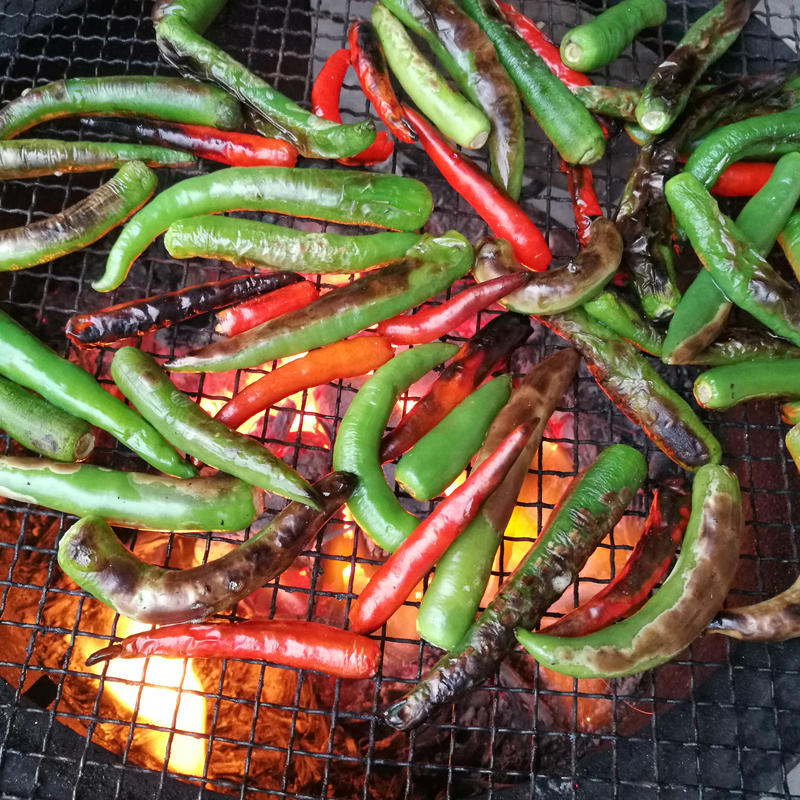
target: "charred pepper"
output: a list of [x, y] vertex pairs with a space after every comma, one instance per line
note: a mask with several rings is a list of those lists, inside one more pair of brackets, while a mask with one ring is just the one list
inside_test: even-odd
[[606, 289], [597, 297], [583, 304], [583, 310], [612, 331], [644, 352], [656, 356], [661, 356], [665, 335], [649, 320], [642, 317], [631, 303], [627, 302], [620, 294], [611, 289]]
[[623, 445], [612, 445], [601, 452], [596, 462], [574, 479], [551, 514], [534, 545], [506, 581], [490, 604], [455, 647], [434, 665], [426, 676], [403, 698], [390, 706], [384, 713], [387, 723], [401, 730], [416, 728], [441, 706], [451, 704], [492, 675], [504, 657], [515, 646], [515, 627], [533, 628], [546, 610], [573, 582], [591, 554], [619, 520], [646, 477], [646, 464], [640, 453]]
[[800, 348], [796, 347], [786, 340], [776, 336], [769, 331], [742, 327], [729, 327], [722, 336], [687, 362], [692, 364], [715, 367], [759, 360], [800, 358]]
[[432, 196], [424, 185], [412, 179], [376, 173], [269, 167], [259, 168], [234, 167], [181, 181], [162, 192], [126, 225], [109, 254], [104, 276], [92, 286], [98, 291], [111, 291], [123, 282], [131, 266], [155, 237], [180, 219], [235, 210], [268, 211], [356, 225], [370, 225], [412, 232], [425, 224], [432, 209]]
[[334, 289], [306, 307], [272, 320], [244, 333], [199, 349], [166, 364], [169, 370], [194, 372], [203, 371], [218, 372], [230, 369], [256, 366], [274, 359], [309, 351], [341, 340], [423, 302], [446, 288], [467, 272], [472, 262], [472, 247], [459, 233], [451, 232], [436, 238], [427, 236], [400, 261], [376, 271], [370, 272], [351, 283]]
[[172, 570], [145, 563], [123, 545], [106, 522], [97, 516], [81, 519], [65, 533], [58, 547], [58, 562], [63, 572], [80, 587], [121, 615], [140, 622], [163, 625], [202, 620], [232, 606], [286, 570], [346, 500], [355, 486], [354, 477], [341, 473], [332, 473], [314, 484], [322, 506], [319, 512], [299, 502], [292, 502], [264, 528], [220, 558], [193, 568]]
[[642, 609], [629, 618], [610, 627], [585, 636], [568, 638], [532, 633], [523, 626], [517, 631], [517, 640], [543, 665], [557, 672], [580, 678], [610, 678], [634, 674], [663, 664], [683, 651], [704, 630], [724, 601], [737, 569], [744, 531], [744, 523], [737, 477], [725, 467], [708, 465], [697, 472], [692, 491], [692, 511], [677, 563], [664, 584]]

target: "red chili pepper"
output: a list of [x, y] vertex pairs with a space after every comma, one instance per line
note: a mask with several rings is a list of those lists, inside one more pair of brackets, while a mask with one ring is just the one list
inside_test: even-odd
[[529, 46], [534, 52], [542, 58], [550, 69], [568, 88], [572, 89], [577, 86], [584, 86], [591, 85], [591, 80], [581, 73], [575, 71], [565, 65], [561, 59], [559, 48], [542, 32], [534, 22], [519, 12], [509, 4], [498, 0], [498, 6], [516, 32]]
[[572, 637], [588, 635], [615, 622], [637, 607], [666, 573], [687, 526], [691, 511], [691, 493], [683, 479], [669, 479], [657, 490], [642, 534], [624, 568], [611, 582], [584, 604], [541, 631], [551, 635]]
[[268, 294], [256, 297], [218, 312], [217, 317], [217, 330], [227, 336], [234, 336], [281, 315], [304, 307], [320, 297], [319, 292], [308, 280], [303, 282], [284, 287]]
[[397, 610], [452, 543], [478, 513], [486, 499], [502, 481], [528, 441], [539, 419], [515, 427], [487, 459], [421, 523], [378, 570], [363, 590], [351, 609], [349, 618], [352, 630], [357, 633], [367, 633], [379, 628]]
[[523, 272], [515, 272], [466, 289], [447, 302], [437, 307], [428, 308], [411, 315], [403, 314], [378, 324], [377, 332], [395, 344], [419, 344], [431, 342], [451, 331], [489, 305], [526, 284], [531, 277]]
[[356, 73], [363, 92], [372, 104], [381, 120], [398, 139], [407, 143], [416, 142], [416, 137], [403, 116], [403, 111], [392, 87], [389, 72], [380, 42], [371, 23], [360, 20], [352, 24], [348, 33], [351, 63]]
[[468, 157], [454, 149], [423, 116], [404, 105], [403, 110], [428, 155], [454, 190], [466, 200], [489, 226], [494, 234], [511, 242], [517, 259], [523, 265], [538, 272], [544, 270], [553, 258], [544, 238], [539, 230], [508, 193]]
[[430, 389], [383, 439], [381, 443], [380, 454], [381, 463], [392, 461], [407, 451], [474, 390], [478, 387], [497, 362], [508, 357], [514, 349], [526, 341], [532, 329], [528, 316], [506, 313], [497, 317], [479, 331], [460, 349]]
[[159, 657], [232, 658], [267, 660], [276, 664], [317, 671], [338, 677], [360, 679], [375, 676], [380, 659], [380, 647], [377, 642], [344, 630], [313, 622], [293, 620], [267, 620], [255, 619], [231, 624], [193, 623], [177, 624], [135, 634], [92, 654], [85, 662], [89, 666], [116, 658]]
[[734, 162], [725, 170], [711, 189], [713, 195], [729, 197], [752, 196], [759, 192], [772, 176], [775, 164], [766, 163]]
[[379, 367], [394, 356], [394, 351], [389, 341], [381, 336], [370, 335], [353, 338], [323, 347], [278, 368], [248, 386], [234, 397], [216, 414], [215, 418], [235, 430], [254, 415], [272, 406], [284, 398], [303, 390], [328, 383], [335, 380], [363, 375]]
[[566, 173], [568, 178], [568, 190], [571, 198], [576, 224], [578, 240], [582, 246], [586, 245], [588, 230], [595, 218], [602, 215], [602, 210], [597, 199], [593, 183], [593, 176], [591, 170], [586, 166], [568, 164], [562, 160], [561, 165], [561, 171]]
[[[324, 119], [341, 124], [342, 120], [339, 111], [339, 100], [345, 75], [351, 63], [349, 49], [340, 49], [329, 57], [314, 83], [311, 95], [313, 113]], [[370, 165], [384, 162], [393, 152], [393, 143], [383, 131], [379, 131], [373, 143], [358, 155], [350, 158], [339, 159], [339, 163], [347, 165]]]

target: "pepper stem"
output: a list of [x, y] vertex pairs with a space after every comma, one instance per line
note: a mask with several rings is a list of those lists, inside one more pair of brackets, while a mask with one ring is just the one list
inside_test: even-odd
[[101, 649], [92, 654], [86, 659], [85, 664], [87, 666], [92, 666], [100, 662], [113, 660], [115, 658], [122, 655], [123, 651], [123, 647], [121, 643], [117, 643]]

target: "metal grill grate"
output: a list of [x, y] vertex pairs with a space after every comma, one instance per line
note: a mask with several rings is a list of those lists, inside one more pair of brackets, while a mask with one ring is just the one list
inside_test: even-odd
[[[641, 677], [604, 686], [571, 680], [559, 684], [520, 657], [491, 685], [410, 737], [390, 733], [375, 716], [379, 704], [418, 678], [434, 655], [414, 639], [382, 633], [388, 659], [380, 676], [366, 689], [304, 673], [233, 661], [209, 667], [195, 688], [183, 686], [179, 696], [205, 703], [203, 732], [186, 726], [179, 713], [164, 724], [147, 721], [144, 705], [152, 678], [115, 678], [86, 671], [80, 657], [115, 631], [97, 605], [59, 576], [54, 545], [73, 519], [8, 501], [0, 505], [0, 720], [0, 794], [15, 798], [210, 798], [219, 796], [317, 798], [410, 798], [483, 796], [513, 798], [750, 798], [800, 796], [800, 780], [788, 774], [800, 756], [797, 691], [800, 651], [797, 642], [736, 648], [727, 638], [706, 636], [670, 665]], [[137, 0], [8, 0], [0, 3], [0, 94], [4, 103], [31, 86], [66, 77], [124, 74], [171, 74], [158, 57], [148, 16]], [[762, 403], [707, 417], [743, 487], [749, 529], [734, 594], [759, 599], [784, 589], [797, 576], [800, 479], [782, 444], [784, 430], [775, 404]], [[292, 0], [282, 3], [233, 0], [210, 29], [210, 37], [294, 99], [307, 105], [311, 81], [331, 52], [344, 45], [350, 20], [368, 15], [370, 3], [357, 0]], [[114, 235], [44, 267], [0, 277], [5, 309], [64, 355], [68, 348], [61, 330], [70, 314], [237, 273], [226, 264], [169, 260], [160, 242], [151, 246], [113, 297], [97, 295], [88, 287], [103, 265]], [[646, 452], [652, 480], [676, 469], [608, 403], [583, 369], [560, 410], [561, 432], [543, 447], [562, 446], [567, 461], [560, 468], [533, 472], [532, 502], [520, 504], [532, 530], [549, 508], [548, 485], [575, 473], [601, 447], [620, 440]], [[357, 570], [374, 564], [355, 535], [340, 553], [321, 537], [305, 556], [309, 580], [295, 587], [283, 576], [268, 586], [263, 610], [310, 618], [338, 602], [349, 610]], [[361, 381], [349, 381], [304, 394], [297, 406], [273, 413], [260, 429], [262, 441], [284, 445], [294, 465], [326, 472], [331, 462], [324, 439], [303, 437], [310, 417], [331, 436]], [[550, 232], [555, 251], [566, 253], [575, 247], [566, 184], [552, 150], [529, 119], [523, 207]], [[795, 60], [800, 12], [796, 0], [768, 0], [716, 72], [727, 78]], [[72, 175], [0, 184], [0, 225], [19, 225], [60, 211], [97, 187], [105, 175]], [[473, 240], [486, 232], [483, 224], [415, 147], [398, 143], [392, 160], [381, 168], [425, 180], [437, 204], [427, 229], [436, 234], [453, 227]], [[653, 66], [710, 3], [670, 0], [668, 22], [655, 37], [642, 37], [605, 75], [606, 82], [643, 84]], [[608, 157], [594, 168], [600, 198], [609, 213], [619, 197], [634, 151], [623, 135], [610, 144]], [[525, 0], [522, 8], [556, 40], [599, 2], [583, 11], [573, 0]], [[212, 322], [202, 318], [146, 339], [145, 346], [162, 356], [209, 339]], [[206, 560], [227, 536], [164, 536], [160, 562], [167, 564], [198, 541]], [[180, 783], [170, 776], [169, 757], [187, 739], [199, 754], [200, 769]], [[182, 386], [206, 403], [226, 399], [234, 385], [187, 375]], [[143, 467], [107, 437], [101, 440], [94, 462], [127, 469]], [[517, 359], [520, 368], [560, 346], [551, 334], [539, 329]], [[371, 112], [351, 74], [341, 96], [345, 121]], [[694, 372], [660, 367], [661, 374], [688, 398]], [[81, 136], [77, 121], [42, 126], [29, 135]], [[69, 354], [106, 381], [111, 350], [98, 358]], [[111, 683], [132, 693], [131, 710], [109, 703], [104, 692]], [[600, 550], [613, 575], [615, 553], [629, 548], [612, 540]], [[159, 175], [160, 188], [199, 171], [194, 168]], [[333, 569], [349, 577], [343, 592], [331, 589], [326, 577]], [[602, 709], [603, 726], [586, 726], [585, 709]], [[313, 222], [282, 220], [305, 230], [338, 229]], [[571, 595], [574, 601], [598, 579], [581, 578]], [[641, 517], [646, 505], [641, 497], [630, 514]], [[504, 541], [501, 565], [516, 537]], [[3, 438], [5, 453], [16, 447]], [[126, 543], [139, 546], [146, 534]]]

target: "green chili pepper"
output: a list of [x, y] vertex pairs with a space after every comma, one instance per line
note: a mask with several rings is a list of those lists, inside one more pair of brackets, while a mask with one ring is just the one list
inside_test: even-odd
[[189, 455], [208, 465], [239, 478], [254, 486], [309, 505], [319, 510], [319, 499], [308, 482], [261, 444], [213, 419], [197, 404], [175, 387], [153, 357], [132, 347], [124, 347], [116, 351], [111, 367], [112, 376], [116, 384], [146, 419], [172, 444]]
[[511, 390], [511, 376], [501, 376], [485, 384], [467, 397], [400, 459], [395, 470], [395, 479], [411, 496], [420, 501], [430, 500], [439, 495], [458, 477], [481, 446], [488, 430], [495, 417], [508, 400]]
[[716, 202], [693, 175], [684, 173], [672, 178], [666, 185], [667, 198], [676, 218], [686, 230], [695, 251], [717, 285], [729, 299], [754, 316], [775, 333], [800, 346], [800, 293], [783, 280], [751, 246], [748, 240], [730, 219], [722, 215]]
[[387, 552], [393, 552], [400, 544], [420, 524], [417, 517], [403, 509], [384, 477], [378, 454], [381, 440], [390, 415], [400, 395], [430, 370], [453, 356], [459, 350], [456, 345], [433, 343], [406, 350], [376, 370], [372, 377], [363, 385], [351, 402], [339, 427], [333, 451], [333, 469], [354, 474], [358, 481], [357, 487], [347, 502], [347, 506], [355, 521], [368, 536]]
[[531, 628], [537, 624], [546, 610], [573, 582], [591, 554], [619, 520], [646, 477], [647, 467], [641, 454], [625, 445], [612, 445], [601, 452], [594, 464], [574, 479], [551, 514], [535, 543], [486, 609], [457, 645], [433, 666], [429, 673], [403, 698], [390, 706], [384, 716], [391, 726], [406, 730], [416, 727], [433, 713], [438, 706], [454, 702], [493, 673], [502, 659], [515, 645], [515, 627]]
[[794, 272], [796, 277], [800, 280], [800, 211], [795, 211], [790, 216], [778, 237], [778, 241], [788, 261]]
[[334, 472], [314, 484], [323, 501], [323, 509], [318, 512], [300, 503], [291, 503], [266, 526], [220, 558], [192, 568], [174, 570], [147, 564], [122, 545], [109, 525], [97, 516], [81, 519], [67, 531], [59, 543], [58, 562], [63, 572], [80, 587], [122, 615], [137, 621], [162, 625], [202, 620], [231, 606], [248, 596], [288, 568], [340, 507], [355, 485], [353, 477]]
[[87, 422], [71, 415], [6, 379], [0, 377], [0, 428], [12, 438], [28, 449], [57, 461], [72, 462], [84, 460], [92, 451], [95, 444], [94, 436]]
[[154, 191], [157, 181], [155, 174], [141, 162], [132, 161], [124, 164], [114, 177], [82, 200], [60, 213], [41, 221], [24, 226], [0, 231], [0, 271], [21, 270], [45, 263], [88, 246], [122, 223], [146, 203]]
[[786, 437], [786, 442], [787, 448], [797, 467], [800, 471], [800, 424], [797, 424], [789, 431]]
[[408, 28], [423, 37], [469, 100], [483, 111], [491, 124], [488, 142], [492, 166], [492, 175], [514, 200], [518, 199], [521, 187], [524, 162], [524, 138], [522, 109], [516, 88], [499, 62], [494, 46], [476, 23], [463, 12], [455, 0], [385, 0], [384, 5]]
[[98, 291], [109, 291], [118, 287], [124, 280], [132, 264], [158, 234], [180, 219], [235, 210], [267, 211], [357, 225], [368, 225], [411, 231], [423, 227], [431, 212], [433, 203], [429, 190], [417, 180], [385, 174], [348, 171], [267, 167], [262, 168], [234, 167], [181, 181], [161, 193], [126, 225], [110, 252], [104, 276], [92, 286]]
[[125, 162], [140, 161], [150, 167], [182, 167], [194, 163], [196, 158], [179, 151], [148, 145], [84, 142], [65, 142], [47, 139], [29, 139], [0, 142], [0, 180], [19, 178], [28, 178], [54, 174], [98, 171], [121, 167]]
[[612, 331], [641, 350], [649, 354], [657, 356], [661, 355], [665, 335], [650, 321], [641, 317], [634, 307], [627, 302], [615, 291], [607, 289], [597, 297], [583, 304], [583, 309], [591, 316], [606, 326]]
[[602, 131], [585, 107], [550, 70], [546, 63], [524, 42], [507, 21], [494, 0], [463, 0], [464, 11], [473, 18], [494, 44], [500, 61], [517, 87], [527, 108], [565, 161], [575, 164], [591, 164], [600, 159], [605, 151], [605, 139]]
[[762, 399], [789, 398], [800, 398], [800, 362], [793, 360], [784, 361], [778, 366], [771, 360], [749, 362], [719, 367], [706, 371], [697, 378], [694, 385], [694, 397], [703, 408], [723, 411], [739, 403]]
[[776, 336], [769, 331], [755, 330], [751, 328], [728, 328], [723, 336], [685, 363], [708, 366], [723, 366], [753, 361], [791, 359], [800, 358], [800, 348], [796, 347], [786, 340]]
[[666, 5], [663, 0], [625, 0], [607, 9], [586, 24], [578, 26], [567, 33], [562, 40], [560, 50], [562, 59], [567, 66], [579, 72], [588, 72], [606, 65], [615, 60], [643, 29], [662, 24], [666, 19]]
[[385, 232], [370, 235], [350, 236], [327, 233], [308, 233], [281, 226], [249, 220], [208, 215], [179, 220], [171, 225], [164, 238], [166, 249], [173, 258], [212, 258], [231, 262], [240, 267], [256, 267], [315, 274], [327, 274], [360, 272], [386, 265], [403, 257], [409, 249], [422, 241], [422, 234]]
[[641, 96], [641, 91], [635, 88], [607, 86], [590, 84], [586, 86], [576, 86], [572, 88], [573, 94], [580, 99], [590, 112], [628, 121], [634, 129], [641, 132], [642, 141], [637, 143], [643, 144], [649, 135], [635, 124], [635, 108]]
[[442, 77], [418, 49], [398, 19], [382, 3], [375, 3], [372, 8], [371, 19], [384, 51], [388, 65], [408, 95], [442, 132], [446, 136], [464, 148], [477, 149], [485, 144], [491, 130], [491, 123], [484, 113], [459, 94], [453, 91]]
[[240, 480], [229, 476], [198, 477], [186, 480], [133, 472], [124, 472], [83, 464], [64, 464], [36, 458], [0, 457], [0, 496], [78, 516], [99, 516], [111, 523], [126, 527], [170, 531], [236, 531], [247, 527], [261, 510], [260, 493]]
[[460, 234], [452, 231], [437, 239], [426, 235], [418, 245], [410, 249], [404, 259], [381, 269], [367, 273], [355, 281], [332, 290], [304, 308], [280, 316], [243, 333], [206, 346], [167, 363], [165, 368], [175, 371], [198, 371], [217, 372], [254, 366], [337, 342], [386, 319], [396, 316], [443, 291], [469, 270], [472, 262], [472, 248]]
[[724, 54], [736, 39], [747, 21], [758, 0], [722, 0], [692, 25], [672, 53], [656, 69], [646, 85], [636, 109], [637, 122], [649, 133], [658, 134], [665, 132], [685, 108], [692, 90], [705, 71]]
[[800, 401], [793, 401], [795, 402], [785, 403], [781, 406], [781, 411], [783, 422], [790, 425], [795, 426], [800, 424]]
[[738, 564], [745, 529], [737, 477], [725, 467], [708, 465], [697, 472], [693, 486], [692, 511], [676, 565], [662, 586], [640, 611], [623, 621], [589, 635], [569, 638], [533, 633], [522, 628], [517, 630], [517, 639], [542, 665], [557, 672], [579, 678], [606, 678], [626, 676], [659, 666], [679, 654], [701, 634], [722, 604], [732, 583]]
[[189, 479], [196, 475], [196, 470], [182, 459], [154, 428], [129, 407], [103, 389], [94, 378], [78, 366], [60, 357], [4, 313], [0, 311], [0, 374], [20, 385], [33, 390], [57, 407], [110, 433], [154, 467], [170, 474]]
[[[709, 272], [704, 269], [697, 277], [685, 294], [670, 324], [662, 353], [665, 363], [686, 364], [715, 340], [727, 320], [731, 307], [729, 300], [717, 286]], [[800, 197], [800, 153], [786, 155], [778, 162], [769, 181], [747, 204], [738, 217], [736, 225], [749, 241], [753, 250], [764, 257], [771, 249]]]
[[[600, 217], [593, 222], [588, 231], [586, 247], [565, 266], [532, 274], [525, 286], [507, 295], [499, 301], [505, 307], [512, 311], [523, 314], [538, 315], [558, 313], [573, 308], [596, 296], [610, 280], [617, 270], [622, 254], [622, 239], [615, 225], [607, 219]], [[482, 283], [521, 269], [513, 253], [513, 246], [506, 240], [493, 237], [486, 237], [477, 244], [476, 259], [473, 269], [476, 279]]]
[[215, 83], [265, 117], [274, 135], [291, 142], [303, 156], [326, 158], [343, 158], [356, 155], [371, 145], [376, 137], [375, 125], [371, 120], [345, 125], [323, 119], [304, 110], [216, 46], [202, 37], [182, 15], [173, 14], [162, 19], [156, 27], [156, 39], [161, 55], [181, 71]]
[[151, 18], [156, 26], [167, 16], [175, 15], [179, 16], [195, 31], [202, 33], [224, 7], [228, 0], [156, 0], [151, 13]]
[[651, 440], [669, 457], [689, 472], [709, 463], [718, 463], [721, 457], [720, 445], [698, 418], [692, 408], [664, 382], [647, 361], [635, 348], [586, 314], [583, 309], [574, 309], [563, 314], [539, 318], [552, 330], [575, 345], [585, 358], [588, 369], [601, 388], [626, 416], [641, 427]]
[[138, 116], [206, 126], [224, 130], [238, 130], [244, 125], [239, 102], [218, 88], [179, 78], [140, 76], [119, 76], [62, 80], [32, 89], [6, 105], [0, 112], [0, 139], [10, 139], [33, 126], [50, 119], [77, 116]]
[[535, 429], [525, 448], [502, 483], [486, 501], [480, 513], [460, 535], [437, 563], [433, 581], [424, 595], [417, 617], [417, 630], [421, 638], [442, 649], [452, 649], [462, 639], [473, 622], [490, 578], [496, 552], [501, 542], [532, 460], [538, 450], [548, 421], [576, 373], [580, 359], [576, 350], [566, 349], [553, 354], [535, 366], [514, 391], [508, 404], [501, 410], [490, 428], [483, 445], [475, 461], [476, 468], [493, 452], [506, 435], [518, 425], [538, 419]]

